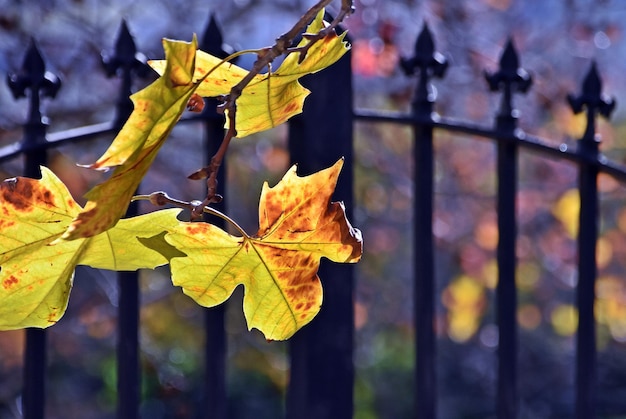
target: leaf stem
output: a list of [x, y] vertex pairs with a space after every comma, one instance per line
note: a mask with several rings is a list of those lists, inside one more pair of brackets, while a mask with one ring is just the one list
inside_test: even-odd
[[261, 48], [259, 49], [248, 49], [235, 52], [224, 58], [220, 62], [216, 64], [196, 81], [198, 84], [202, 82], [206, 79], [218, 68], [224, 64], [229, 62], [238, 57], [247, 54], [260, 54], [267, 48]]
[[220, 211], [208, 206], [203, 207], [203, 212], [216, 216], [226, 221], [232, 225], [242, 236], [246, 238], [250, 238], [250, 236], [246, 233], [242, 227], [238, 225], [235, 221]]
[[131, 202], [142, 200], [149, 200], [153, 205], [162, 206], [169, 204], [194, 212], [207, 213], [219, 217], [232, 225], [243, 237], [250, 238], [250, 237], [241, 226], [225, 214], [211, 207], [204, 205], [199, 201], [194, 201], [188, 202], [173, 198], [163, 191], [158, 191], [147, 195], [136, 195], [131, 198]]

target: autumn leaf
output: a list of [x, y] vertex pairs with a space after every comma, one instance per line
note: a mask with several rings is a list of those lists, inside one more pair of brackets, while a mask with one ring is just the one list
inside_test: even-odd
[[88, 265], [96, 268], [118, 270], [135, 270], [141, 268], [153, 268], [167, 263], [170, 258], [183, 255], [163, 240], [164, 232], [154, 226], [173, 226], [179, 223], [175, 216], [179, 210], [167, 210], [120, 221], [115, 228], [91, 238], [71, 241], [58, 240], [81, 208], [74, 200], [65, 186], [49, 169], [42, 167], [42, 179], [38, 180], [20, 177], [6, 180], [0, 184], [0, 331], [28, 327], [47, 327], [57, 322], [65, 312], [73, 279], [74, 268], [78, 265]]
[[184, 111], [188, 101], [197, 86], [192, 80], [194, 70], [197, 41], [195, 37], [191, 43], [164, 39], [163, 43], [167, 60], [167, 66], [163, 75], [148, 87], [131, 96], [134, 106], [133, 112], [128, 120], [109, 148], [96, 162], [88, 167], [95, 169], [105, 169], [116, 167], [110, 178], [95, 187], [86, 194], [88, 201], [85, 207], [72, 222], [63, 238], [68, 240], [93, 236], [109, 229], [125, 214], [131, 198], [170, 132]]
[[[344, 33], [339, 36], [334, 33], [314, 44], [309, 50], [304, 60], [298, 64], [299, 54], [293, 53], [287, 56], [280, 67], [274, 72], [256, 75], [251, 83], [246, 86], [237, 101], [236, 130], [239, 138], [277, 126], [285, 122], [292, 116], [302, 112], [304, 100], [311, 93], [297, 81], [305, 75], [317, 72], [333, 64], [349, 50]], [[197, 51], [194, 80], [202, 80], [195, 93], [205, 97], [214, 97], [228, 94], [233, 86], [247, 75], [248, 71], [229, 63], [220, 64], [222, 60], [202, 51]], [[307, 33], [317, 33], [324, 28], [324, 10], [322, 10], [307, 29]], [[163, 74], [168, 66], [165, 61], [153, 61], [149, 63], [158, 73]], [[297, 46], [304, 46], [308, 41], [304, 38]], [[219, 66], [206, 77], [206, 73], [217, 66]], [[227, 120], [225, 127], [230, 126]]]
[[198, 222], [182, 223], [165, 236], [166, 241], [188, 256], [172, 258], [171, 265], [173, 282], [200, 305], [215, 306], [225, 301], [239, 284], [243, 284], [245, 289], [243, 308], [249, 329], [258, 328], [268, 340], [286, 340], [315, 317], [322, 303], [322, 288], [317, 274], [321, 256], [336, 262], [353, 263], [359, 261], [362, 251], [361, 232], [352, 227], [346, 218], [343, 203], [329, 202], [344, 160], [340, 160], [334, 166], [305, 177], [298, 177], [294, 165], [275, 187], [271, 188], [265, 183], [261, 194], [259, 211], [260, 229], [254, 237], [240, 230], [242, 237], [235, 237], [210, 224]]

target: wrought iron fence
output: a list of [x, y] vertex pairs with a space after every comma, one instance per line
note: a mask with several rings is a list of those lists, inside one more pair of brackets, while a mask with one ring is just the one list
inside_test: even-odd
[[[314, 93], [306, 102], [304, 113], [289, 122], [289, 150], [292, 162], [298, 162], [300, 173], [308, 173], [328, 166], [341, 156], [345, 157], [345, 168], [334, 198], [345, 201], [348, 209], [353, 208], [353, 122], [358, 121], [403, 124], [413, 128], [414, 172], [413, 240], [417, 249], [413, 257], [415, 361], [414, 417], [430, 419], [437, 417], [437, 387], [435, 318], [435, 246], [433, 231], [435, 141], [438, 130], [467, 134], [493, 141], [497, 148], [498, 281], [496, 294], [499, 337], [498, 349], [496, 413], [499, 419], [516, 418], [518, 409], [518, 346], [516, 267], [516, 204], [518, 180], [518, 151], [526, 148], [548, 158], [566, 160], [578, 165], [581, 204], [578, 243], [578, 265], [577, 306], [579, 314], [576, 356], [576, 418], [587, 419], [594, 418], [596, 353], [594, 311], [598, 228], [598, 174], [603, 172], [622, 182], [626, 181], [626, 170], [603, 157], [598, 148], [595, 120], [598, 113], [608, 118], [615, 104], [602, 96], [600, 79], [595, 64], [591, 65], [579, 95], [567, 98], [574, 112], [586, 111], [587, 128], [577, 147], [555, 146], [518, 128], [513, 96], [528, 91], [532, 80], [520, 67], [513, 43], [508, 41], [497, 72], [485, 75], [490, 89], [502, 93], [501, 104], [493, 127], [486, 127], [434, 114], [435, 96], [431, 88], [432, 78], [444, 78], [447, 66], [445, 58], [437, 52], [429, 29], [425, 25], [417, 40], [413, 57], [401, 63], [407, 75], [417, 75], [417, 85], [411, 110], [407, 115], [352, 109], [351, 65], [349, 54], [331, 68], [305, 79], [305, 83]], [[290, 418], [349, 418], [353, 416], [354, 363], [354, 267], [322, 263], [320, 275], [324, 279], [325, 295], [323, 308], [316, 319], [293, 337], [290, 343], [290, 381], [286, 402], [286, 416]], [[46, 71], [45, 63], [35, 43], [28, 48], [22, 69], [7, 79], [15, 99], [27, 96], [30, 102], [22, 142], [0, 148], [0, 162], [23, 156], [25, 160], [24, 176], [39, 177], [39, 165], [45, 165], [47, 151], [63, 144], [89, 140], [104, 133], [114, 133], [120, 129], [133, 108], [129, 98], [133, 79], [147, 69], [124, 22], [114, 52], [105, 62], [106, 72], [122, 78], [115, 120], [109, 123], [50, 133], [40, 110], [40, 99], [54, 97], [61, 85], [57, 77]], [[119, 307], [117, 365], [117, 417], [138, 418], [140, 398], [139, 296], [138, 277], [135, 272], [121, 272], [119, 276]], [[223, 306], [206, 310], [205, 386], [203, 404], [197, 408], [208, 418], [227, 418], [226, 395], [226, 341]], [[23, 413], [24, 418], [43, 418], [46, 399], [46, 330], [30, 329], [26, 331], [26, 346], [24, 368]], [[203, 153], [208, 158], [218, 146], [223, 134], [223, 120], [214, 111], [215, 106], [207, 106], [205, 112], [191, 120], [205, 125], [206, 139]], [[223, 57], [221, 34], [212, 20], [207, 29], [202, 46], [208, 52]], [[128, 216], [137, 211], [131, 206]]]

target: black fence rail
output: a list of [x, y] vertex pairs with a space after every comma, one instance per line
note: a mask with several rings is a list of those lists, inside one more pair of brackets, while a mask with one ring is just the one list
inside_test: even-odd
[[[591, 65], [580, 94], [567, 98], [574, 112], [586, 111], [587, 127], [576, 148], [552, 145], [519, 129], [513, 102], [514, 94], [527, 92], [532, 78], [520, 67], [513, 41], [507, 43], [497, 72], [485, 75], [491, 91], [502, 93], [501, 105], [492, 128], [442, 117], [434, 113], [435, 96], [431, 88], [431, 79], [444, 77], [447, 66], [446, 60], [436, 51], [429, 28], [425, 26], [417, 40], [413, 57], [401, 63], [408, 75], [417, 75], [417, 86], [410, 114], [392, 114], [375, 111], [353, 110], [350, 53], [329, 69], [304, 79], [304, 84], [314, 92], [307, 100], [304, 113], [289, 122], [289, 150], [292, 162], [298, 162], [300, 173], [309, 173], [330, 165], [343, 155], [346, 165], [334, 197], [353, 209], [353, 122], [358, 121], [396, 123], [413, 127], [415, 173], [414, 177], [413, 238], [418, 251], [414, 251], [415, 417], [433, 419], [437, 417], [435, 307], [435, 245], [433, 231], [435, 139], [438, 130], [475, 135], [494, 142], [497, 148], [498, 279], [496, 295], [499, 336], [496, 412], [499, 419], [517, 418], [518, 391], [517, 384], [518, 359], [517, 294], [515, 282], [516, 256], [516, 207], [519, 149], [529, 149], [547, 158], [571, 161], [578, 165], [581, 203], [579, 224], [577, 306], [579, 313], [576, 358], [576, 418], [594, 419], [596, 349], [594, 312], [599, 201], [597, 184], [598, 174], [603, 172], [622, 182], [626, 181], [626, 170], [608, 161], [599, 152], [595, 126], [597, 113], [608, 118], [615, 104], [602, 96], [600, 79], [595, 64]], [[286, 417], [291, 418], [349, 418], [353, 416], [354, 363], [354, 267], [323, 262], [320, 271], [325, 289], [324, 305], [318, 317], [290, 340], [290, 378], [286, 404]], [[104, 62], [107, 74], [122, 79], [115, 121], [51, 134], [40, 109], [40, 100], [54, 97], [60, 86], [58, 78], [46, 71], [43, 59], [34, 41], [27, 52], [22, 69], [7, 79], [16, 99], [27, 95], [30, 104], [22, 142], [0, 148], [0, 163], [22, 156], [25, 160], [24, 176], [39, 177], [39, 165], [45, 165], [47, 151], [63, 144], [89, 140], [101, 134], [113, 134], [120, 129], [133, 108], [129, 98], [134, 79], [147, 71], [145, 60], [138, 52], [126, 25], [122, 23], [115, 50]], [[119, 276], [119, 307], [117, 365], [117, 418], [138, 418], [140, 401], [139, 324], [140, 295], [137, 273], [121, 272]], [[205, 310], [205, 375], [203, 404], [196, 409], [208, 418], [227, 418], [226, 338], [223, 307]], [[46, 330], [30, 329], [26, 331], [26, 346], [24, 368], [23, 417], [44, 418], [46, 398]], [[204, 154], [208, 160], [223, 137], [223, 119], [214, 112], [215, 106], [207, 106], [205, 113], [183, 122], [203, 123], [205, 133]], [[200, 47], [223, 58], [222, 37], [212, 19]], [[131, 206], [128, 215], [136, 214], [136, 208]]]

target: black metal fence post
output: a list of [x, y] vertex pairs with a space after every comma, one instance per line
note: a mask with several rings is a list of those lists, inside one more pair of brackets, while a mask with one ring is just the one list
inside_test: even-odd
[[[28, 90], [30, 99], [28, 119], [24, 126], [24, 134], [22, 145], [25, 159], [24, 176], [38, 179], [41, 175], [40, 166], [47, 164], [47, 154], [45, 150], [37, 147], [46, 141], [47, 118], [42, 116], [40, 98], [45, 97], [54, 98], [61, 85], [60, 80], [53, 74], [45, 70], [45, 62], [34, 40], [32, 40], [19, 73], [8, 77], [8, 84], [15, 99], [26, 96]], [[46, 329], [30, 328], [26, 330], [26, 345], [24, 357], [24, 388], [22, 398], [23, 418], [28, 419], [43, 418], [45, 409]]]
[[519, 67], [518, 56], [511, 39], [509, 39], [500, 60], [500, 69], [495, 73], [490, 75], [486, 74], [486, 78], [492, 91], [503, 90], [500, 109], [496, 121], [496, 135], [511, 141], [498, 141], [497, 146], [497, 201], [498, 233], [497, 262], [498, 266], [497, 303], [497, 315], [499, 335], [498, 350], [497, 415], [498, 419], [514, 419], [517, 415], [517, 296], [515, 279], [516, 261], [516, 238], [517, 234], [516, 221], [517, 167], [518, 146], [515, 141], [516, 137], [517, 111], [513, 109], [512, 96], [515, 91], [526, 92], [531, 84], [531, 77]]
[[[214, 419], [225, 419], [227, 415], [226, 364], [227, 339], [224, 325], [225, 319], [226, 303], [215, 307], [205, 309], [205, 365], [204, 412], [203, 417]], [[211, 157], [217, 152], [224, 136], [224, 115], [217, 112], [218, 100], [209, 98], [205, 100], [205, 108], [201, 116], [204, 122], [205, 132], [205, 139], [203, 143], [205, 160], [205, 165], [209, 165]], [[214, 16], [211, 16], [201, 41], [200, 46], [202, 50], [223, 59], [229, 55], [229, 47], [223, 44], [223, 38]], [[217, 177], [218, 184], [221, 190], [225, 190], [227, 174], [226, 158], [224, 159]], [[225, 198], [219, 203], [213, 206], [223, 212], [226, 208], [226, 193]], [[222, 228], [226, 227], [223, 219], [211, 219], [212, 223]]]
[[[117, 417], [121, 419], [130, 419], [139, 417], [141, 377], [139, 359], [139, 274], [136, 270], [132, 272], [117, 272], [119, 293], [118, 320], [117, 369]], [[121, 22], [113, 56], [103, 56], [103, 64], [108, 76], [118, 75], [122, 78], [116, 110], [114, 125], [117, 130], [121, 128], [132, 112], [133, 105], [130, 99], [133, 76], [147, 74], [149, 68], [143, 55], [137, 52], [135, 43], [125, 21]], [[138, 214], [138, 205], [135, 201], [128, 208], [126, 216], [130, 217]]]
[[414, 119], [414, 160], [415, 164], [414, 185], [414, 243], [415, 249], [414, 276], [415, 366], [415, 416], [419, 418], [432, 419], [436, 418], [436, 392], [434, 308], [435, 296], [434, 241], [432, 228], [434, 205], [434, 158], [433, 135], [433, 108], [436, 96], [436, 91], [429, 81], [432, 76], [443, 77], [448, 64], [443, 56], [435, 51], [432, 34], [425, 23], [423, 29], [419, 35], [415, 45], [415, 55], [410, 59], [402, 61], [403, 70], [409, 75], [419, 72], [418, 84], [412, 106], [412, 115]]
[[133, 111], [133, 104], [130, 98], [132, 91], [132, 83], [134, 75], [141, 77], [145, 77], [151, 71], [147, 63], [147, 59], [142, 53], [138, 52], [132, 35], [129, 30], [126, 21], [122, 20], [117, 37], [113, 55], [110, 56], [103, 54], [102, 59], [103, 66], [108, 77], [119, 76], [122, 80], [119, 91], [114, 122], [114, 127], [120, 130]]
[[576, 363], [576, 418], [581, 419], [593, 419], [595, 415], [596, 355], [596, 334], [594, 313], [596, 269], [596, 249], [598, 234], [598, 190], [597, 186], [599, 149], [600, 138], [596, 136], [595, 121], [596, 113], [609, 117], [615, 105], [614, 100], [608, 100], [601, 95], [602, 85], [594, 62], [593, 63], [583, 82], [581, 95], [578, 97], [568, 96], [568, 100], [574, 113], [580, 113], [586, 107], [587, 124], [585, 132], [579, 143], [578, 152], [582, 158], [580, 163], [579, 182], [580, 204], [578, 243], [578, 283], [577, 287], [578, 323]]
[[[354, 267], [322, 260], [319, 273], [324, 289], [324, 301], [320, 312], [315, 319], [290, 339], [291, 372], [287, 397], [286, 410], [287, 417], [291, 419], [347, 419], [353, 416], [353, 395], [354, 373], [353, 357], [354, 324], [353, 303]], [[332, 165], [341, 157], [346, 160], [333, 197], [334, 201], [344, 201], [348, 212], [353, 206], [352, 91], [350, 51], [329, 69], [304, 78], [303, 84], [313, 92], [307, 99], [304, 106], [304, 113], [293, 118], [289, 124], [289, 149], [292, 162], [297, 163], [299, 175], [305, 175]]]

